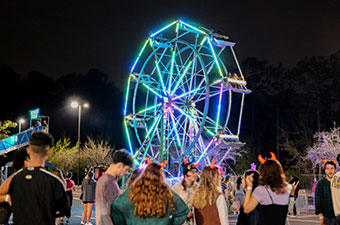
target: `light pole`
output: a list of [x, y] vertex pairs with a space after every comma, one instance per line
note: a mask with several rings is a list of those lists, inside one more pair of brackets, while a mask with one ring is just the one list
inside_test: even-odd
[[80, 135], [81, 119], [81, 113], [82, 105], [84, 108], [88, 108], [90, 104], [86, 103], [81, 104], [76, 101], [72, 101], [74, 102], [71, 102], [71, 107], [74, 108], [78, 108], [78, 165], [77, 178], [77, 182], [79, 186], [80, 179], [79, 174], [80, 176]]
[[24, 122], [25, 124], [25, 120], [22, 118], [20, 118], [19, 121], [19, 134], [21, 131], [21, 127]]

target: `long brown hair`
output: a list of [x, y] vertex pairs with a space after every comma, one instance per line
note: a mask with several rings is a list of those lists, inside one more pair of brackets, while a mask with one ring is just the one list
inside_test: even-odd
[[164, 182], [163, 171], [162, 167], [157, 163], [152, 163], [148, 165], [144, 171], [136, 181], [132, 184], [131, 189], [129, 193], [129, 199], [135, 205], [134, 211], [134, 215], [142, 218], [146, 218], [156, 216], [159, 218], [165, 216], [168, 203], [172, 211], [174, 211], [175, 207], [173, 199], [173, 195], [168, 185]]
[[284, 173], [283, 169], [279, 161], [275, 160], [267, 160], [265, 163], [260, 166], [259, 171], [261, 178], [260, 184], [270, 186], [271, 190], [276, 193], [279, 194], [285, 193], [287, 190], [286, 188], [287, 184]]
[[192, 199], [192, 204], [195, 208], [199, 209], [203, 209], [207, 204], [212, 205], [216, 200], [219, 195], [222, 194], [216, 184], [216, 176], [219, 172], [217, 168], [216, 167], [214, 168], [206, 167], [202, 170], [200, 178], [200, 183], [198, 188]]

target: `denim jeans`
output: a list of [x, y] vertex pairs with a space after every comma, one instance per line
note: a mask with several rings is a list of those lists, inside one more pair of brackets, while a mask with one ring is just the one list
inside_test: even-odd
[[325, 224], [328, 225], [338, 225], [338, 218], [330, 218], [332, 219], [328, 218], [324, 218]]
[[290, 197], [289, 200], [289, 204], [288, 211], [291, 216], [294, 215], [295, 215], [294, 212], [294, 208], [295, 200], [294, 196], [292, 197]]

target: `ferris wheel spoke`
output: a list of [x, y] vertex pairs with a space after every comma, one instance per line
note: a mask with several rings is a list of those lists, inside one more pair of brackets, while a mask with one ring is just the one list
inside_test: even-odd
[[[203, 79], [202, 79], [199, 84], [198, 87], [195, 88], [195, 91], [197, 88], [197, 90], [201, 90], [201, 88], [203, 89], [204, 87], [201, 87], [203, 83], [206, 81]], [[193, 99], [197, 93], [200, 93], [197, 91], [196, 92], [192, 92], [195, 93], [189, 98]], [[204, 91], [200, 92], [203, 93], [203, 92]]]
[[163, 77], [158, 64], [156, 60], [155, 62], [156, 66], [158, 75], [159, 77], [159, 79], [161, 83], [162, 89], [164, 94], [166, 95], [166, 89], [164, 84]]
[[150, 91], [157, 96], [162, 99], [163, 99], [163, 96], [158, 93], [155, 89], [156, 88], [152, 88], [148, 85], [144, 83], [142, 83], [142, 87], [143, 86], [148, 90]]
[[190, 119], [193, 119], [191, 115], [186, 112], [175, 104], [173, 103], [170, 104], [181, 113]]
[[172, 121], [172, 125], [174, 129], [176, 135], [176, 139], [178, 143], [179, 146], [181, 146], [181, 143], [177, 128], [177, 124], [174, 118], [174, 116], [170, 110], [170, 117]]
[[163, 103], [158, 103], [158, 104], [151, 106], [140, 111], [135, 114], [137, 115], [142, 114], [149, 111], [161, 106], [162, 104]]
[[148, 138], [151, 132], [154, 133], [160, 121], [161, 115], [162, 114], [158, 114], [158, 115], [155, 120], [150, 129], [147, 133], [146, 138], [145, 136], [145, 140]]
[[192, 61], [191, 60], [185, 68], [184, 71], [177, 81], [171, 93], [170, 92], [170, 96], [171, 96], [175, 93], [183, 78], [186, 74], [188, 70], [191, 65]]
[[168, 93], [170, 93], [172, 82], [173, 71], [175, 59], [176, 49], [176, 44], [175, 42], [175, 46], [172, 53], [171, 64], [170, 68], [170, 72], [168, 86]]
[[[198, 99], [193, 100], [194, 103], [201, 102], [199, 101], [205, 100], [205, 92], [201, 92], [201, 94], [196, 98]], [[209, 93], [209, 98], [210, 98], [220, 95], [220, 91], [213, 91]], [[225, 92], [224, 90], [223, 92]]]

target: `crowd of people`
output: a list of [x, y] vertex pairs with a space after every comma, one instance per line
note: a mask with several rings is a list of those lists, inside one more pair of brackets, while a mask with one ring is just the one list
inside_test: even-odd
[[[126, 151], [119, 150], [112, 152], [112, 162], [103, 175], [96, 181], [90, 170], [81, 185], [81, 197], [84, 208], [80, 224], [92, 225], [91, 220], [94, 205], [96, 206], [95, 215], [97, 225], [141, 225], [145, 224], [202, 225], [227, 225], [232, 214], [237, 214], [237, 225], [286, 225], [287, 214], [292, 217], [296, 215], [295, 203], [299, 189], [299, 179], [293, 176], [287, 183], [282, 166], [273, 153], [271, 158], [266, 159], [260, 158], [261, 165], [258, 170], [246, 170], [243, 175], [238, 176], [235, 183], [231, 182], [230, 176], [223, 176], [219, 167], [213, 159], [209, 166], [201, 167], [185, 158], [182, 166], [183, 179], [172, 186], [164, 174], [165, 163], [152, 162], [149, 158], [146, 168], [135, 168], [131, 157]], [[43, 225], [70, 224], [71, 209], [75, 184], [72, 179], [72, 173], [68, 173], [64, 179], [62, 171], [51, 173], [43, 167], [53, 145], [53, 138], [50, 134], [43, 132], [36, 132], [31, 135], [28, 148], [16, 152], [13, 163], [17, 171], [6, 180], [0, 187], [0, 203], [8, 204], [13, 215], [13, 223], [17, 225]], [[336, 164], [334, 160], [325, 162], [325, 176], [315, 186], [315, 212], [320, 218], [320, 224], [332, 225], [339, 224], [340, 206], [340, 172], [336, 172]], [[124, 191], [119, 187], [118, 180], [129, 174]], [[3, 219], [5, 205], [0, 205], [0, 223], [4, 223], [9, 214]], [[336, 159], [340, 161], [340, 153]]]

